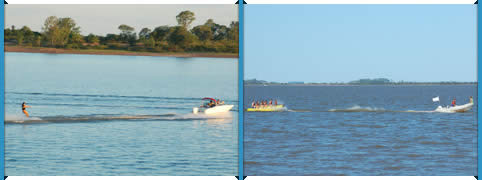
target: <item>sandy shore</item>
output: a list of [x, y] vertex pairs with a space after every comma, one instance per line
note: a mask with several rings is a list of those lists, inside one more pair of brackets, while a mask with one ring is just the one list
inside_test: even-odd
[[103, 55], [116, 55], [139, 56], [148, 56], [171, 57], [181, 57], [185, 58], [190, 57], [202, 57], [223, 58], [238, 58], [238, 54], [220, 53], [160, 53], [140, 52], [136, 52], [117, 50], [98, 50], [94, 49], [82, 50], [75, 50], [51, 48], [26, 47], [12, 46], [5, 46], [5, 52], [15, 52], [34, 53], [38, 53], [61, 54], [80, 54]]

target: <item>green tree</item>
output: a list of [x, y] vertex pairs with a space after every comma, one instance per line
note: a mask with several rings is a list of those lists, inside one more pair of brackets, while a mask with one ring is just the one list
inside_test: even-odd
[[[223, 40], [228, 38], [229, 29], [231, 29], [224, 25], [216, 24], [212, 19], [208, 19], [204, 24], [206, 26], [211, 28], [212, 36], [213, 36], [212, 39], [216, 41]], [[232, 25], [234, 25], [233, 23]]]
[[219, 41], [219, 40], [223, 40], [227, 38], [228, 32], [228, 28], [226, 26], [222, 25], [216, 25], [214, 33], [214, 38], [212, 39]]
[[131, 36], [135, 36], [134, 30], [136, 30], [133, 27], [123, 24], [118, 27], [118, 29], [121, 31], [120, 36], [121, 40], [124, 41], [128, 41], [133, 37]]
[[232, 21], [230, 25], [230, 29], [228, 31], [228, 39], [231, 40], [238, 42], [239, 40], [239, 22], [237, 21]]
[[103, 44], [109, 43], [110, 41], [110, 43], [118, 41], [120, 41], [120, 36], [115, 34], [107, 34], [106, 36], [100, 39]]
[[190, 43], [194, 42], [195, 38], [195, 36], [188, 31], [187, 30], [187, 29], [181, 26], [177, 26], [172, 28], [171, 29], [169, 34], [168, 41], [171, 45], [172, 44], [179, 46], [183, 48], [187, 47]]
[[18, 33], [16, 37], [17, 43], [17, 45], [21, 46], [23, 44], [24, 40], [24, 35], [20, 33]]
[[[78, 43], [81, 38], [80, 33], [80, 28], [76, 26], [76, 24], [74, 20], [70, 18], [66, 17], [68, 18], [59, 18], [60, 41], [60, 45], [63, 46], [64, 46], [69, 42], [74, 42]], [[75, 38], [76, 39], [71, 39], [71, 38]]]
[[34, 40], [34, 34], [32, 30], [31, 32], [31, 29], [26, 26], [23, 26], [19, 31], [18, 33], [21, 34], [23, 34], [24, 38], [24, 42], [25, 41], [29, 43], [32, 43]]
[[155, 41], [159, 41], [158, 42], [165, 40], [166, 36], [167, 36], [170, 30], [171, 29], [167, 26], [161, 26], [157, 27], [151, 32], [150, 37], [153, 37]]
[[79, 45], [85, 41], [83, 39], [81, 34], [80, 36], [80, 33], [72, 32], [70, 35], [69, 40], [69, 44], [74, 44]]
[[147, 28], [143, 28], [139, 33], [139, 39], [144, 40], [149, 39], [149, 36], [151, 32], [151, 29]]
[[201, 26], [197, 26], [192, 29], [193, 34], [197, 36], [201, 41], [207, 41], [212, 40], [213, 36], [213, 35], [212, 31], [210, 27], [205, 25], [199, 25]]
[[208, 19], [205, 23], [204, 25], [209, 27], [212, 28], [216, 26], [216, 22], [215, 24], [213, 19]]
[[155, 41], [153, 37], [149, 37], [146, 41], [145, 39], [145, 46], [148, 47], [152, 48], [155, 47]]
[[56, 41], [56, 37], [58, 36], [58, 18], [55, 16], [50, 16], [44, 21], [44, 25], [42, 28], [42, 30], [45, 36], [50, 43], [51, 46], [54, 46]]
[[86, 38], [86, 40], [88, 43], [95, 44], [99, 43], [99, 38], [93, 34], [89, 34]]
[[44, 25], [42, 28], [43, 32], [47, 39], [50, 43], [51, 46], [58, 46], [63, 47], [68, 43], [69, 39], [70, 38], [72, 33], [80, 33], [80, 27], [77, 27], [75, 22], [73, 19], [69, 18], [58, 18], [54, 16], [50, 16], [45, 20]]
[[121, 30], [121, 33], [125, 34], [129, 34], [132, 33], [135, 29], [133, 27], [123, 24], [119, 26], [118, 29]]
[[189, 25], [195, 20], [194, 13], [190, 11], [183, 11], [175, 17], [179, 25], [180, 26], [185, 27], [183, 28], [188, 29]]
[[41, 42], [42, 38], [39, 34], [38, 36], [35, 36], [35, 41], [33, 45], [39, 47], [41, 46]]

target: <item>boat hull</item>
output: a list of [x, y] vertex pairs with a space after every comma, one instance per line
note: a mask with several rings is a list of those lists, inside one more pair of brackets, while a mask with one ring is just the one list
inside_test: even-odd
[[234, 106], [235, 105], [219, 105], [209, 108], [193, 108], [193, 114], [199, 114], [197, 113], [208, 114], [213, 114], [229, 112]]
[[474, 104], [472, 103], [467, 103], [467, 104], [451, 107], [446, 107], [438, 106], [436, 110], [434, 111], [439, 112], [452, 113], [461, 112], [465, 112], [471, 110]]

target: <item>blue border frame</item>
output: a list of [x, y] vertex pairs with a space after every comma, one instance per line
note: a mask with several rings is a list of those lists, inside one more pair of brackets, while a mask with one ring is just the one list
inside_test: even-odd
[[0, 56], [1, 56], [2, 63], [0, 63], [0, 70], [2, 71], [0, 77], [0, 94], [1, 92], [0, 99], [1, 104], [0, 102], [1, 115], [2, 115], [0, 119], [2, 120], [0, 124], [0, 131], [1, 135], [0, 140], [0, 152], [2, 153], [0, 159], [1, 163], [0, 164], [1, 172], [2, 176], [5, 176], [5, 169], [4, 165], [5, 161], [4, 156], [5, 158], [4, 144], [5, 140], [4, 135], [5, 137], [4, 125], [4, 121], [5, 113], [4, 109], [5, 81], [5, 70], [4, 65], [5, 67], [4, 54], [4, 4], [2, 4], [1, 11], [1, 20], [2, 22], [0, 26], [2, 32], [0, 36], [1, 40], [2, 38], [2, 43], [0, 43], [1, 52]]
[[243, 149], [244, 151], [244, 122], [243, 120], [244, 106], [243, 102], [244, 98], [244, 60], [244, 38], [243, 34], [244, 28], [244, 0], [240, 0], [238, 5], [239, 11], [238, 9], [239, 17], [239, 50], [238, 55], [239, 53], [238, 66], [238, 122], [238, 149], [239, 147], [238, 156], [238, 162], [239, 166], [238, 168], [239, 176], [238, 180], [242, 180], [244, 176], [244, 170], [243, 166], [244, 160], [243, 154], [244, 155]]
[[478, 175], [480, 175], [482, 170], [482, 159], [480, 155], [482, 151], [481, 144], [481, 140], [482, 128], [480, 128], [481, 122], [481, 117], [482, 117], [479, 111], [481, 107], [480, 103], [482, 99], [479, 95], [482, 95], [482, 88], [480, 88], [480, 84], [478, 80], [482, 79], [482, 77], [480, 73], [479, 72], [481, 66], [480, 62], [481, 58], [478, 53], [481, 52], [482, 48], [480, 45], [481, 40], [482, 40], [480, 35], [481, 29], [481, 20], [482, 16], [479, 12], [480, 8], [478, 1], [476, 1], [477, 11], [477, 107], [477, 138], [477, 175], [474, 176], [478, 179]]

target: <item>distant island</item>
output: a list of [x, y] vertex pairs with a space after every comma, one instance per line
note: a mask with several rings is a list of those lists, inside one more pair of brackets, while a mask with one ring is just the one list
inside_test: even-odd
[[208, 19], [204, 24], [189, 29], [190, 25], [195, 19], [194, 13], [190, 11], [182, 11], [176, 17], [178, 24], [177, 26], [158, 26], [152, 30], [148, 28], [142, 28], [137, 34], [134, 28], [128, 25], [122, 24], [118, 26], [120, 34], [108, 34], [105, 36], [90, 34], [86, 36], [80, 34], [81, 29], [72, 18], [51, 16], [46, 19], [41, 32], [37, 32], [33, 31], [27, 26], [17, 29], [13, 26], [4, 30], [4, 35], [5, 51], [10, 52], [48, 53], [89, 54], [120, 55], [161, 56], [192, 57], [223, 57], [238, 58], [239, 25], [238, 21], [234, 21], [228, 26], [217, 24], [212, 19]]
[[430, 82], [417, 82], [401, 81], [395, 82], [386, 78], [376, 78], [372, 79], [361, 79], [348, 82], [325, 83], [321, 82], [305, 82], [301, 81], [279, 82], [271, 82], [263, 80], [259, 80], [255, 79], [244, 80], [244, 84], [247, 85], [450, 85], [473, 84], [477, 84], [477, 82], [460, 82], [452, 81]]

